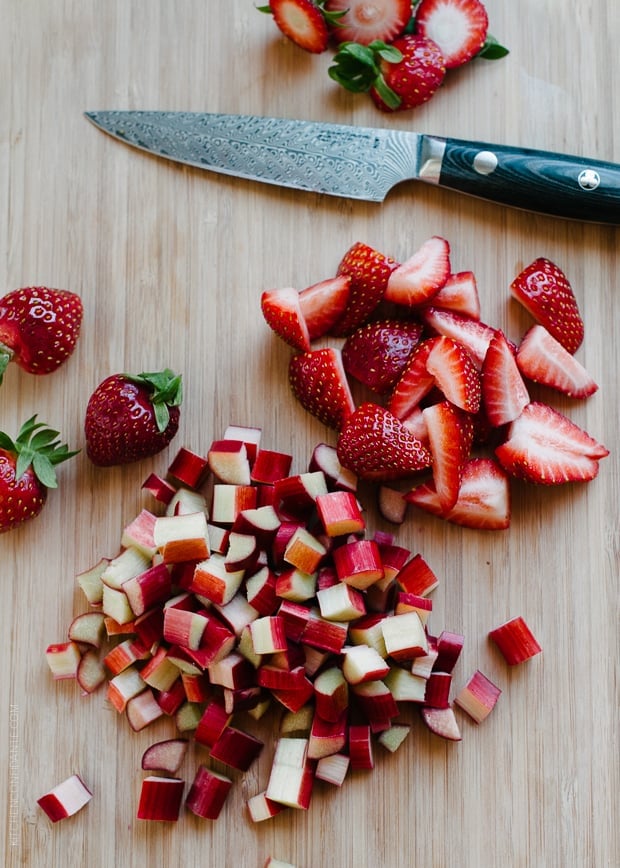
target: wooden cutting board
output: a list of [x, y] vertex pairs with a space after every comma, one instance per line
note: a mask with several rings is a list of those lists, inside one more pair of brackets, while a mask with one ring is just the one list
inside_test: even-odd
[[[171, 367], [184, 373], [186, 394], [180, 433], [170, 449], [155, 459], [120, 469], [94, 469], [83, 452], [60, 470], [60, 486], [36, 522], [0, 539], [3, 710], [0, 717], [4, 791], [3, 854], [8, 867], [190, 865], [260, 868], [270, 854], [300, 867], [439, 868], [601, 868], [620, 864], [618, 828], [618, 454], [620, 343], [618, 230], [532, 216], [431, 189], [403, 185], [381, 206], [295, 193], [184, 169], [133, 151], [94, 130], [81, 115], [92, 108], [160, 108], [266, 114], [409, 129], [585, 154], [620, 162], [620, 116], [616, 109], [620, 24], [613, 1], [558, 6], [553, 0], [487, 1], [492, 31], [512, 52], [498, 63], [480, 62], [451, 75], [437, 97], [414, 113], [384, 117], [364, 98], [340, 92], [326, 75], [331, 55], [307, 56], [288, 43], [249, 0], [163, 2], [3, 0], [0, 34], [0, 286], [5, 290], [40, 283], [80, 292], [86, 311], [76, 354], [53, 376], [38, 379], [10, 368], [0, 391], [0, 427], [11, 434], [33, 413], [60, 430], [72, 447], [84, 447], [82, 425], [88, 395], [111, 372]], [[304, 470], [314, 444], [335, 437], [288, 399], [287, 351], [261, 323], [258, 304], [262, 289], [287, 285], [300, 288], [332, 275], [345, 249], [360, 239], [402, 261], [433, 233], [450, 240], [453, 269], [476, 272], [484, 318], [517, 340], [532, 320], [509, 296], [508, 284], [520, 269], [539, 255], [561, 265], [573, 285], [587, 328], [580, 357], [601, 387], [588, 401], [548, 400], [613, 450], [593, 483], [546, 490], [514, 485], [512, 528], [503, 533], [465, 531], [412, 511], [396, 539], [424, 556], [439, 576], [430, 625], [463, 633], [467, 641], [454, 678], [459, 686], [479, 667], [503, 689], [493, 715], [478, 727], [459, 713], [463, 742], [451, 745], [429, 734], [411, 711], [412, 735], [395, 756], [377, 748], [375, 772], [351, 775], [341, 790], [317, 785], [311, 808], [253, 826], [245, 814], [245, 800], [265, 786], [277, 722], [262, 723], [269, 745], [249, 773], [238, 776], [224, 811], [215, 824], [186, 814], [173, 826], [136, 821], [143, 749], [172, 730], [167, 721], [135, 735], [100, 694], [82, 697], [75, 683], [52, 683], [43, 654], [48, 643], [63, 640], [73, 614], [86, 609], [74, 577], [101, 557], [117, 553], [122, 527], [150, 502], [139, 486], [150, 471], [163, 472], [181, 444], [201, 452], [232, 423], [262, 427], [264, 446], [294, 453], [294, 468]], [[518, 614], [524, 617], [543, 646], [542, 655], [510, 671], [487, 640], [489, 629]], [[54, 827], [35, 804], [39, 796], [72, 773], [80, 773], [95, 795], [86, 810]], [[390, 529], [378, 518], [371, 491], [365, 491], [369, 529]], [[181, 772], [189, 781], [207, 753], [192, 749]]]

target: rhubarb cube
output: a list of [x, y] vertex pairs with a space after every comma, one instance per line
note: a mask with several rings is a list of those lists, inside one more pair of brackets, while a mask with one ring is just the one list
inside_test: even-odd
[[79, 775], [74, 774], [56, 786], [37, 800], [37, 803], [47, 815], [51, 821], [55, 823], [76, 813], [88, 803], [92, 797], [92, 793], [84, 783]]
[[378, 546], [374, 540], [364, 539], [344, 544], [335, 548], [333, 555], [334, 563], [340, 580], [362, 591], [384, 577], [384, 571]]
[[210, 470], [220, 483], [244, 486], [249, 486], [251, 481], [250, 474], [250, 467], [246, 445], [242, 440], [219, 440], [212, 443], [207, 455]]
[[318, 761], [315, 772], [315, 777], [328, 783], [341, 787], [343, 784], [350, 765], [350, 761], [349, 757], [343, 754], [336, 754], [323, 757]]
[[232, 785], [231, 779], [202, 765], [198, 768], [186, 799], [186, 806], [196, 816], [207, 819], [217, 819], [222, 809]]
[[149, 776], [143, 780], [137, 813], [137, 819], [157, 821], [178, 821], [185, 782], [179, 779], [156, 776]]
[[460, 707], [478, 724], [485, 720], [494, 708], [502, 691], [479, 670], [477, 669], [455, 698], [455, 703]]
[[208, 460], [204, 457], [197, 454], [186, 448], [182, 447], [177, 453], [168, 468], [168, 473], [178, 482], [190, 488], [198, 488], [202, 482], [208, 470]]
[[335, 491], [316, 497], [316, 503], [317, 511], [325, 531], [329, 537], [336, 537], [351, 534], [361, 533], [365, 530], [366, 524], [358, 500], [352, 492], [346, 491]]
[[519, 616], [490, 631], [489, 636], [499, 649], [507, 663], [512, 666], [523, 662], [540, 653], [542, 649], [523, 618]]

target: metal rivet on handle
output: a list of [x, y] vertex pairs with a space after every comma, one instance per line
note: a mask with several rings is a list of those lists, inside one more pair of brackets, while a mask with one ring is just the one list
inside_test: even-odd
[[492, 152], [488, 151], [479, 151], [476, 155], [473, 162], [473, 169], [480, 174], [485, 175], [491, 174], [497, 167], [498, 163], [497, 156]]
[[595, 190], [600, 184], [600, 175], [594, 169], [585, 169], [579, 174], [578, 179], [579, 186], [584, 190], [587, 191]]

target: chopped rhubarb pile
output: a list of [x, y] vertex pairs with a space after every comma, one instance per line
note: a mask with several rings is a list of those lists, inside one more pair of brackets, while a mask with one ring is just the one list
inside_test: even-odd
[[[456, 631], [431, 631], [432, 593], [440, 581], [422, 555], [398, 544], [391, 532], [368, 530], [366, 512], [357, 495], [357, 477], [340, 466], [335, 447], [319, 444], [306, 467], [295, 473], [292, 456], [262, 447], [259, 429], [234, 426], [210, 446], [204, 458], [183, 447], [163, 478], [151, 473], [142, 487], [151, 500], [121, 531], [118, 553], [101, 559], [76, 577], [88, 608], [72, 619], [65, 640], [48, 645], [45, 657], [55, 680], [74, 679], [85, 695], [105, 686], [107, 703], [138, 733], [158, 721], [170, 719], [171, 737], [153, 742], [142, 755], [143, 778], [136, 817], [143, 820], [176, 822], [183, 808], [200, 818], [217, 819], [237, 778], [251, 768], [266, 746], [253, 729], [266, 713], [276, 716], [270, 773], [246, 804], [250, 821], [259, 823], [287, 809], [308, 810], [316, 782], [342, 787], [348, 774], [375, 769], [377, 748], [393, 754], [412, 730], [412, 713], [436, 735], [452, 742], [462, 738], [455, 710], [458, 706], [479, 724], [490, 712], [502, 692], [479, 671], [457, 691], [454, 675], [466, 638]], [[541, 650], [520, 617], [489, 633], [511, 665]], [[38, 802], [53, 820], [71, 815], [91, 797], [75, 776]], [[183, 769], [191, 739], [206, 754], [187, 786]]]

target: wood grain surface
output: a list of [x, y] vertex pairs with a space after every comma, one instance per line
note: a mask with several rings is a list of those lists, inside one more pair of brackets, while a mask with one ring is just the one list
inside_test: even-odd
[[[287, 42], [249, 0], [48, 0], [0, 0], [0, 289], [45, 284], [80, 292], [86, 308], [83, 330], [75, 355], [55, 375], [37, 378], [10, 367], [0, 391], [0, 428], [12, 434], [33, 413], [60, 430], [71, 446], [82, 449], [85, 403], [96, 384], [111, 372], [150, 370], [167, 365], [185, 374], [185, 398], [179, 435], [166, 453], [123, 469], [95, 469], [83, 453], [60, 469], [60, 485], [37, 520], [0, 539], [2, 709], [0, 715], [4, 865], [84, 868], [191, 865], [260, 868], [270, 854], [301, 868], [499, 868], [601, 868], [620, 865], [618, 810], [618, 557], [620, 328], [618, 230], [520, 213], [421, 185], [402, 185], [381, 205], [339, 200], [220, 177], [150, 158], [99, 133], [81, 115], [88, 108], [143, 108], [240, 112], [408, 129], [569, 152], [620, 162], [620, 114], [617, 110], [620, 22], [614, 0], [487, 2], [492, 31], [512, 52], [503, 61], [478, 63], [453, 74], [436, 97], [416, 112], [382, 116], [367, 99], [340, 92], [327, 76], [330, 55], [308, 56]], [[64, 639], [72, 614], [86, 609], [74, 577], [104, 555], [116, 554], [122, 528], [149, 501], [139, 487], [150, 471], [162, 472], [180, 445], [203, 452], [230, 422], [262, 427], [264, 446], [294, 453], [294, 468], [304, 470], [314, 444], [335, 437], [289, 399], [286, 375], [289, 352], [264, 327], [258, 310], [261, 290], [286, 284], [300, 288], [332, 275], [345, 249], [360, 239], [402, 261], [433, 233], [450, 240], [453, 268], [475, 270], [485, 319], [517, 339], [532, 320], [507, 294], [511, 278], [536, 256], [548, 256], [566, 270], [587, 326], [579, 356], [601, 387], [587, 402], [548, 399], [613, 450], [593, 483], [549, 489], [513, 486], [513, 526], [502, 533], [465, 531], [412, 511], [396, 539], [424, 556], [440, 578], [430, 625], [464, 633], [467, 642], [455, 677], [460, 684], [478, 666], [501, 686], [503, 694], [491, 718], [478, 727], [459, 713], [464, 740], [450, 745], [429, 734], [412, 712], [413, 733], [397, 755], [377, 751], [375, 772], [352, 774], [341, 790], [317, 785], [309, 813], [291, 811], [257, 826], [246, 819], [245, 800], [266, 785], [271, 747], [247, 774], [238, 776], [224, 811], [215, 824], [186, 814], [176, 825], [136, 821], [143, 748], [173, 731], [166, 720], [136, 735], [99, 694], [84, 698], [75, 683], [53, 683], [43, 655], [47, 644]], [[489, 629], [517, 614], [525, 617], [543, 647], [542, 655], [510, 671], [486, 639]], [[54, 826], [36, 805], [37, 797], [76, 771], [95, 793], [86, 810]], [[192, 749], [181, 772], [189, 779], [206, 754]], [[370, 529], [385, 529], [365, 491]]]

